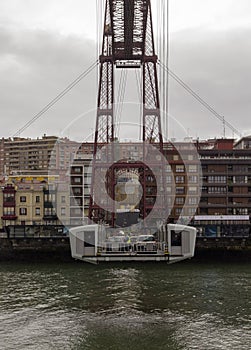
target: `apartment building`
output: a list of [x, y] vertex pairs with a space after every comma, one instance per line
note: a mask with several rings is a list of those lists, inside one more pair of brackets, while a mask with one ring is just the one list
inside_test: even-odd
[[228, 145], [226, 140], [219, 140], [215, 144], [213, 148], [203, 148], [199, 149], [203, 177], [201, 197], [194, 222], [202, 227], [204, 231], [211, 229], [212, 234], [225, 235], [233, 233], [240, 235], [247, 235], [250, 231], [251, 201], [251, 137], [243, 138], [235, 144], [229, 140]]
[[70, 183], [70, 225], [81, 225], [86, 222], [89, 214], [90, 195], [92, 170], [90, 166], [91, 165], [92, 155], [87, 153], [83, 154], [80, 154], [75, 160], [71, 168]]
[[69, 168], [72, 161], [73, 161], [75, 152], [77, 152], [80, 144], [67, 138], [59, 138], [55, 136], [49, 136], [45, 135], [41, 138], [34, 139], [15, 137], [12, 139], [2, 139], [0, 145], [0, 167], [1, 175], [12, 175], [19, 174], [23, 175], [28, 174], [35, 174], [39, 175], [48, 174], [48, 172], [54, 172], [60, 175], [64, 173], [65, 169]]
[[28, 172], [35, 170], [42, 171], [46, 171], [49, 166], [51, 154], [53, 150], [54, 146], [57, 141], [57, 136], [48, 136], [44, 135], [41, 139], [30, 139], [26, 138], [14, 137], [13, 139], [5, 140], [4, 144], [5, 172], [8, 175], [23, 172], [21, 173]]
[[69, 222], [69, 192], [64, 183], [59, 183], [59, 176], [34, 176], [10, 176], [6, 184], [2, 188], [0, 195], [0, 203], [1, 229], [3, 226], [16, 225], [20, 225], [24, 226], [31, 225], [58, 225]]
[[0, 196], [0, 204], [1, 222], [0, 229], [1, 227], [9, 225], [14, 224], [17, 218], [16, 205], [16, 189], [14, 185], [10, 183], [8, 183], [3, 187], [2, 188], [2, 192]]
[[[224, 235], [231, 234], [246, 235], [250, 232], [251, 198], [251, 137], [246, 137], [235, 143], [233, 139], [218, 139], [202, 141], [195, 141], [192, 145], [188, 143], [177, 143], [165, 145], [166, 158], [168, 159], [171, 169], [171, 171], [175, 178], [175, 186], [173, 189], [176, 193], [174, 204], [170, 213], [170, 219], [175, 222], [183, 216], [190, 218], [192, 224], [197, 226], [200, 230], [201, 234]], [[194, 157], [189, 150], [190, 147], [196, 147], [197, 158], [196, 165], [194, 162]], [[195, 186], [190, 183], [187, 187], [187, 178], [194, 182]], [[186, 200], [189, 205], [184, 205]], [[183, 182], [182, 187], [180, 182]]]
[[[238, 234], [246, 233], [250, 228], [251, 202], [251, 137], [246, 137], [236, 143], [231, 139], [216, 139], [201, 141], [164, 143], [164, 154], [167, 160], [166, 173], [166, 205], [168, 206], [169, 220], [175, 222], [191, 222], [201, 228], [204, 234], [206, 227], [215, 231], [226, 234], [230, 232]], [[82, 217], [88, 215], [88, 211], [90, 184], [90, 174], [87, 186], [81, 159], [79, 159], [77, 168], [72, 168], [71, 177], [71, 202], [78, 205], [72, 207], [71, 213], [72, 223], [76, 220], [80, 223]], [[123, 148], [123, 144], [116, 148], [120, 155], [120, 159], [139, 159], [141, 146], [135, 143]], [[119, 179], [117, 185], [122, 186]], [[88, 145], [84, 144], [87, 151]]]
[[[251, 137], [246, 137], [236, 142], [232, 139], [218, 139], [201, 141], [164, 143], [164, 154], [167, 160], [166, 171], [166, 203], [170, 221], [190, 221], [201, 229], [202, 234], [211, 230], [214, 234], [226, 234], [230, 232], [246, 233], [250, 226], [251, 204]], [[80, 225], [86, 222], [89, 212], [91, 180], [91, 163], [93, 152], [93, 143], [85, 143], [75, 146], [70, 163], [62, 163], [62, 172], [69, 167], [70, 171], [65, 175], [64, 180], [57, 174], [52, 182], [53, 175], [37, 175], [31, 174], [9, 176], [8, 182], [3, 186], [0, 198], [0, 205], [2, 225], [15, 224], [19, 225], [44, 224], [48, 225], [62, 223], [66, 225]], [[132, 162], [136, 159], [142, 158], [142, 147], [139, 143], [118, 144], [116, 150], [118, 158]], [[134, 185], [141, 178], [134, 172], [132, 176], [122, 173], [118, 175], [116, 192], [119, 200], [124, 196], [124, 182], [138, 191], [138, 187]], [[149, 178], [148, 196], [150, 201], [151, 191], [155, 188]], [[135, 193], [131, 193], [131, 198], [139, 196]]]

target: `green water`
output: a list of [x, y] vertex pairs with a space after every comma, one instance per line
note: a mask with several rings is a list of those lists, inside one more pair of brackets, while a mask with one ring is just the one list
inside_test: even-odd
[[209, 264], [181, 263], [169, 266], [162, 265], [107, 265], [93, 266], [82, 263], [62, 264], [26, 264], [0, 263], [0, 349], [8, 350], [31, 349], [37, 350], [41, 349], [108, 350], [132, 349], [137, 350], [184, 350], [188, 349], [209, 350], [226, 349], [249, 350], [251, 342], [251, 264]]

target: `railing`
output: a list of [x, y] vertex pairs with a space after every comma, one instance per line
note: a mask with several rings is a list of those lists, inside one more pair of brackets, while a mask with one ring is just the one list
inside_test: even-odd
[[136, 243], [116, 242], [104, 242], [101, 246], [100, 253], [103, 254], [155, 254], [159, 253], [163, 254], [166, 250], [166, 245], [163, 241], [163, 243], [159, 242], [140, 242]]
[[49, 237], [49, 238], [53, 237], [68, 236], [69, 233], [67, 228], [66, 228], [62, 225], [11, 225], [4, 227], [5, 232], [7, 236], [7, 238], [38, 238]]

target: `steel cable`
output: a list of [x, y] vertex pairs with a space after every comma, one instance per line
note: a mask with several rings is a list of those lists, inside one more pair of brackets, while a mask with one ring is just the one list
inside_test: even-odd
[[82, 73], [71, 83], [61, 92], [50, 102], [31, 119], [16, 132], [11, 136], [14, 137], [19, 135], [36, 121], [61, 99], [71, 90], [82, 80], [90, 73], [92, 72], [94, 68], [98, 65], [98, 61], [96, 60], [93, 64]]
[[224, 123], [225, 126], [232, 130], [234, 134], [239, 135], [237, 136], [242, 137], [242, 133], [238, 130], [231, 124], [227, 121], [226, 120], [224, 116], [222, 116], [212, 107], [203, 99], [186, 83], [178, 76], [173, 72], [165, 65], [162, 62], [158, 61], [158, 65], [159, 64], [166, 70], [170, 77], [171, 77], [180, 85], [191, 95], [202, 105], [208, 110], [219, 120]]

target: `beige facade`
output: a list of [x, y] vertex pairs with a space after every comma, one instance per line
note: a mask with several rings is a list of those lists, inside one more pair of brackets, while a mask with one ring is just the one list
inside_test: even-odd
[[1, 220], [0, 227], [11, 225], [60, 225], [61, 223], [66, 224], [69, 222], [69, 193], [68, 186], [59, 182], [59, 177], [55, 176], [10, 176], [8, 180], [4, 186], [2, 186], [0, 194], [0, 214]]
[[57, 210], [56, 210], [58, 218], [60, 223], [66, 226], [70, 225], [70, 188], [67, 182], [63, 184], [59, 184], [57, 187], [56, 200], [56, 204]]
[[26, 225], [43, 224], [43, 218], [44, 212], [43, 199], [44, 195], [43, 193], [43, 189], [37, 189], [31, 186], [29, 189], [17, 189], [16, 196], [16, 209], [17, 219], [15, 224], [20, 225]]
[[[169, 165], [166, 170], [166, 179], [167, 205], [171, 219], [175, 222], [179, 217], [208, 216], [232, 216], [236, 215], [251, 216], [251, 154], [250, 137], [244, 138], [234, 145], [234, 140], [222, 139], [191, 143], [164, 144], [164, 153]], [[74, 160], [70, 171], [65, 173], [64, 182], [60, 175], [41, 175], [44, 173], [38, 171], [20, 175], [9, 175], [7, 182], [3, 183], [0, 192], [0, 209], [1, 225], [30, 225], [34, 224], [41, 225], [61, 224], [68, 225], [81, 225], [88, 216], [89, 212], [91, 180], [91, 171], [90, 166], [92, 158], [93, 144], [84, 143], [79, 154], [73, 153]], [[126, 191], [128, 201], [124, 205], [134, 205], [136, 192], [134, 187], [138, 186], [136, 177], [130, 175], [131, 182], [125, 181], [123, 172], [117, 182], [116, 192], [117, 200], [124, 200]], [[138, 144], [131, 144], [128, 149], [122, 145], [117, 150], [121, 159], [131, 159], [140, 158], [140, 148]], [[193, 150], [195, 146], [198, 159], [197, 160]], [[64, 166], [62, 162], [62, 168], [70, 166], [67, 162]], [[8, 183], [13, 185], [6, 189]], [[68, 149], [65, 145], [63, 149]]]
[[5, 140], [4, 145], [4, 151], [5, 173], [8, 175], [12, 174], [16, 172], [20, 172], [24, 173], [25, 171], [38, 170], [40, 171], [48, 169], [48, 165], [50, 161], [50, 157], [55, 144], [58, 138], [54, 136], [48, 136], [44, 135], [41, 139], [31, 139], [15, 137], [14, 139]]
[[38, 176], [42, 174], [48, 174], [48, 172], [55, 171], [64, 174], [64, 170], [68, 168], [73, 160], [75, 152], [79, 149], [79, 143], [72, 141], [67, 138], [59, 138], [55, 136], [49, 136], [45, 135], [41, 138], [33, 139], [16, 137], [12, 139], [2, 139], [0, 143], [0, 175], [12, 175], [19, 174], [23, 175], [28, 174], [37, 174]]

